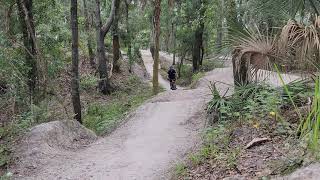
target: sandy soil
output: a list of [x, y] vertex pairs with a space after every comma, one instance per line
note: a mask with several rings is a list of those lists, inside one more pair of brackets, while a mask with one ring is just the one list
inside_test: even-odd
[[[45, 140], [40, 144], [49, 144], [43, 153], [38, 147], [36, 152], [32, 150], [34, 149], [30, 144], [31, 140], [26, 139], [22, 145], [21, 149], [28, 153], [28, 157], [22, 156], [18, 164], [10, 171], [14, 173], [14, 179], [44, 179], [49, 180], [53, 179], [86, 180], [91, 179], [100, 180], [125, 180], [138, 179], [136, 180], [168, 179], [169, 170], [187, 154], [194, 147], [200, 143], [201, 132], [204, 127], [204, 108], [206, 104], [210, 99], [210, 93], [208, 87], [208, 81], [221, 81], [228, 84], [232, 84], [232, 72], [231, 68], [221, 68], [208, 73], [207, 76], [200, 81], [196, 89], [188, 90], [167, 91], [162, 93], [150, 100], [140, 107], [128, 117], [128, 122], [121, 126], [110, 135], [99, 139], [93, 143], [88, 145], [76, 148], [64, 148], [55, 144], [50, 144]], [[147, 70], [152, 76], [152, 61], [151, 54], [147, 51], [142, 51], [142, 56]], [[168, 90], [170, 84], [160, 76], [159, 83]], [[225, 91], [230, 87], [222, 83], [218, 83], [218, 90]], [[35, 127], [30, 133], [37, 132], [39, 127]], [[63, 138], [56, 138], [62, 141]], [[38, 153], [42, 154], [41, 158]], [[33, 161], [37, 163], [30, 163]]]

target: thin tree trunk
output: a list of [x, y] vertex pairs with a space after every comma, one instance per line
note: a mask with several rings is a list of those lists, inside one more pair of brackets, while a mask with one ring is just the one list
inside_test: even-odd
[[181, 75], [181, 71], [184, 61], [187, 51], [183, 51], [183, 52], [180, 58], [180, 61], [178, 69], [178, 76], [180, 79]]
[[177, 64], [176, 63], [176, 35], [174, 22], [172, 19], [172, 36], [173, 50], [173, 65]]
[[132, 73], [133, 58], [132, 53], [132, 43], [131, 41], [132, 37], [130, 29], [129, 20], [129, 14], [130, 0], [126, 0], [125, 2], [126, 8], [126, 22], [127, 38], [127, 50], [129, 61], [129, 72]]
[[17, 0], [18, 9], [19, 11], [19, 15], [23, 31], [24, 39], [24, 44], [26, 48], [26, 53], [29, 54], [26, 58], [26, 62], [31, 68], [28, 74], [29, 78], [28, 85], [29, 85], [30, 93], [31, 100], [35, 103], [37, 103], [46, 96], [47, 80], [46, 73], [47, 75], [47, 63], [44, 58], [41, 57], [40, 50], [36, 39], [34, 22], [32, 10], [32, 4], [33, 6], [32, 0]]
[[74, 117], [78, 122], [82, 123], [81, 114], [81, 104], [80, 100], [79, 83], [79, 52], [78, 48], [79, 42], [78, 29], [78, 25], [77, 4], [77, 0], [71, 0], [71, 20], [72, 40], [72, 71], [71, 90], [72, 100], [75, 117]]
[[[166, 33], [165, 37], [164, 46], [162, 49], [164, 49], [165, 52], [169, 52], [170, 38], [170, 30], [169, 29], [171, 28], [168, 27], [168, 31], [167, 29], [165, 35]], [[169, 22], [167, 26], [171, 26], [170, 25]]]
[[[32, 45], [35, 52], [34, 57], [36, 59], [38, 84], [38, 90], [39, 94], [37, 94], [36, 103], [42, 99], [45, 98], [47, 89], [47, 77], [48, 67], [47, 62], [43, 57], [41, 54], [39, 46], [36, 37], [34, 21], [32, 10], [32, 0], [23, 0], [22, 7], [25, 17], [25, 21], [27, 28], [28, 31], [32, 41]], [[28, 9], [27, 6], [31, 6]]]
[[193, 72], [195, 72], [199, 70], [199, 65], [201, 65], [201, 52], [203, 41], [203, 34], [204, 26], [201, 24], [197, 29], [195, 33], [195, 42], [193, 48], [193, 53], [192, 57], [193, 65]]
[[[150, 30], [151, 28], [150, 37], [150, 50], [153, 60], [155, 60], [155, 55], [154, 57], [155, 51], [155, 28], [154, 24], [155, 24], [154, 14], [150, 16], [150, 25], [151, 23]], [[153, 2], [153, 6], [155, 6], [154, 4]], [[151, 2], [152, 4], [152, 1]]]
[[199, 65], [202, 66], [204, 57], [205, 51], [203, 44], [203, 43], [202, 41], [201, 50], [201, 56], [200, 60]]
[[85, 29], [87, 33], [87, 45], [88, 49], [89, 57], [90, 64], [92, 68], [96, 68], [95, 67], [96, 64], [94, 60], [95, 56], [94, 51], [93, 53], [92, 42], [92, 38], [90, 24], [90, 19], [88, 10], [86, 2], [86, 0], [83, 0], [84, 11], [85, 19]]
[[115, 8], [115, 13], [113, 25], [112, 31], [113, 35], [113, 68], [114, 72], [119, 72], [120, 70], [120, 65], [119, 63], [120, 55], [121, 51], [120, 53], [119, 33], [119, 27], [118, 29], [119, 14], [120, 1], [116, 1]]
[[204, 2], [201, 0], [197, 5], [198, 7], [196, 8], [200, 10], [200, 23], [197, 28], [195, 32], [195, 41], [193, 47], [193, 53], [192, 57], [193, 63], [193, 72], [195, 72], [199, 70], [199, 66], [202, 65], [202, 56], [201, 52], [204, 52], [202, 48], [203, 48], [203, 39], [204, 27], [204, 23], [203, 19], [205, 14]]
[[96, 18], [97, 38], [97, 52], [98, 66], [98, 70], [100, 78], [98, 85], [98, 86], [100, 90], [103, 94], [109, 94], [111, 91], [111, 86], [108, 77], [107, 62], [106, 51], [104, 43], [104, 40], [106, 35], [110, 29], [111, 26], [114, 19], [115, 11], [115, 4], [117, 0], [113, 0], [112, 5], [111, 11], [108, 19], [105, 25], [102, 26], [102, 23], [100, 9], [100, 0], [96, 0]]
[[197, 72], [199, 69], [199, 63], [201, 56], [200, 58], [201, 54], [200, 52], [201, 50], [201, 36], [198, 28], [195, 33], [195, 41], [193, 47], [192, 59], [193, 65], [193, 72]]
[[23, 35], [23, 42], [26, 49], [25, 56], [26, 54], [26, 65], [31, 68], [28, 72], [28, 81], [27, 83], [29, 87], [29, 89], [30, 95], [32, 100], [35, 93], [36, 95], [36, 87], [38, 86], [37, 77], [37, 63], [35, 58], [36, 54], [36, 51], [29, 31], [28, 30], [27, 25], [25, 19], [25, 15], [23, 8], [24, 5], [30, 13], [28, 15], [30, 19], [32, 16], [32, 5], [30, 1], [28, 2], [30, 3], [25, 4], [25, 1], [21, 0], [17, 0], [17, 4], [19, 12], [19, 17], [22, 31]]
[[176, 47], [175, 38], [174, 39], [174, 45], [173, 58], [173, 64], [171, 65], [175, 65], [176, 63], [176, 49], [175, 51]]
[[119, 62], [120, 56], [120, 48], [119, 37], [118, 35], [114, 35], [113, 38], [113, 71], [115, 72], [119, 72], [120, 70], [120, 66]]
[[160, 35], [160, 23], [161, 5], [161, 0], [155, 0], [154, 17], [154, 21], [155, 39], [155, 47], [154, 56], [153, 75], [153, 93], [156, 94], [159, 92], [159, 83], [158, 79], [159, 71], [159, 53], [160, 45], [159, 41]]

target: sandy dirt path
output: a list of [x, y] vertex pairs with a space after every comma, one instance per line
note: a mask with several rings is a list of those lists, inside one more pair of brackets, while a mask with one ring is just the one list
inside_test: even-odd
[[[130, 115], [127, 122], [108, 136], [101, 138], [86, 147], [75, 150], [68, 150], [48, 145], [46, 151], [37, 150], [37, 152], [43, 153], [40, 159], [36, 159], [36, 164], [26, 160], [26, 163], [22, 163], [12, 170], [15, 174], [14, 179], [23, 179], [50, 180], [54, 179], [71, 180], [143, 180], [168, 179], [170, 169], [176, 165], [176, 163], [183, 159], [188, 152], [200, 142], [201, 133], [204, 127], [204, 107], [211, 97], [208, 87], [208, 81], [221, 81], [228, 84], [232, 84], [232, 68], [222, 68], [214, 70], [206, 75], [199, 83], [197, 89], [187, 90], [168, 91], [161, 93], [147, 102]], [[144, 51], [142, 54], [148, 72], [152, 74], [152, 60], [150, 52]], [[218, 83], [218, 90], [225, 91], [230, 87], [225, 84]], [[169, 83], [159, 76], [161, 86], [168, 87]], [[27, 148], [35, 148], [31, 146]]]
[[[140, 51], [143, 58], [144, 64], [148, 73], [149, 73], [152, 78], [153, 72], [153, 59], [151, 54], [149, 50], [142, 50]], [[170, 83], [167, 81], [159, 74], [159, 85], [163, 87], [166, 90], [170, 90]], [[173, 61], [169, 58], [167, 58], [168, 61]], [[161, 67], [159, 64], [159, 69], [160, 71]]]
[[[200, 143], [200, 133], [204, 126], [204, 122], [202, 115], [204, 111], [204, 107], [210, 96], [205, 88], [199, 88], [194, 90], [187, 90], [167, 91], [160, 94], [147, 102], [136, 110], [130, 117], [127, 122], [108, 136], [100, 139], [85, 148], [74, 150], [68, 150], [50, 146], [48, 151], [46, 151], [42, 159], [37, 159], [37, 163], [29, 167], [25, 164], [13, 170], [16, 179], [47, 179], [45, 180], [58, 179], [87, 180], [87, 179], [104, 180], [129, 180], [134, 179], [138, 180], [167, 179], [169, 170], [191, 150], [196, 144]], [[142, 54], [148, 71], [152, 75], [150, 62], [151, 54], [146, 52]], [[169, 83], [160, 77], [160, 84], [168, 88]]]

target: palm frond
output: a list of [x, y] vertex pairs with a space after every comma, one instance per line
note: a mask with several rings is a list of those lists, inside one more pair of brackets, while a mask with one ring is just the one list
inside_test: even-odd
[[295, 52], [291, 53], [293, 54], [297, 57], [300, 62], [305, 63], [307, 59], [314, 56], [316, 52], [320, 52], [320, 17], [316, 17], [313, 23], [308, 25], [300, 24], [292, 20], [289, 20], [287, 24], [283, 28], [280, 37], [280, 41], [279, 45], [280, 49], [280, 52], [287, 50], [289, 46], [293, 49], [290, 50]]
[[281, 59], [277, 53], [277, 37], [266, 35], [266, 36], [261, 33], [257, 27], [255, 31], [251, 31], [247, 30], [249, 32], [245, 33], [249, 36], [243, 36], [237, 39], [234, 39], [234, 44], [235, 42], [234, 48], [240, 52], [233, 55], [235, 72], [240, 74], [241, 68], [241, 64], [245, 63], [248, 69], [247, 72], [247, 78], [251, 81], [254, 79], [259, 79], [265, 77], [269, 75], [268, 71], [260, 71], [261, 69], [266, 70], [271, 70], [276, 59]]

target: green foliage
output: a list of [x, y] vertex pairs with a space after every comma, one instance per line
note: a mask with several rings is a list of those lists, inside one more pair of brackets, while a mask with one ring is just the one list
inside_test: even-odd
[[319, 145], [319, 141], [320, 113], [319, 109], [320, 97], [320, 77], [318, 76], [316, 77], [316, 81], [315, 83], [313, 99], [312, 103], [311, 108], [306, 118], [303, 117], [299, 109], [299, 105], [307, 103], [301, 103], [301, 98], [304, 97], [304, 98], [308, 97], [310, 91], [311, 91], [310, 87], [306, 86], [305, 81], [296, 81], [287, 85], [284, 81], [281, 75], [277, 66], [275, 66], [278, 75], [280, 79], [284, 89], [285, 95], [285, 99], [290, 102], [293, 107], [299, 118], [300, 124], [298, 128], [298, 134], [301, 138], [306, 137], [309, 141], [310, 148], [313, 152], [317, 151]]
[[177, 164], [175, 168], [175, 175], [178, 177], [186, 175], [187, 171], [187, 167], [182, 163], [178, 164]]
[[203, 72], [199, 72], [197, 73], [196, 73], [192, 75], [190, 87], [193, 88], [195, 88], [198, 82], [201, 78], [205, 76], [205, 73]]
[[217, 68], [221, 68], [223, 67], [223, 63], [221, 62], [216, 61], [215, 59], [213, 60], [209, 59], [211, 60], [204, 60], [202, 66], [200, 67], [200, 71], [204, 72], [208, 72], [212, 70]]
[[215, 114], [219, 120], [226, 120], [239, 119], [250, 120], [254, 118], [260, 118], [264, 117], [270, 113], [276, 111], [281, 103], [280, 93], [275, 89], [267, 85], [263, 84], [249, 84], [241, 87], [237, 87], [235, 92], [232, 96], [228, 97], [220, 95], [216, 87], [216, 84], [212, 84], [211, 90], [213, 97], [208, 106], [208, 111]]
[[96, 86], [99, 79], [95, 76], [91, 75], [87, 75], [85, 76], [81, 76], [80, 83], [80, 89], [83, 90], [87, 91], [90, 90], [94, 90], [94, 89]]
[[178, 77], [177, 82], [176, 80], [177, 85], [186, 86], [188, 86], [191, 82], [192, 79], [191, 78], [193, 74], [192, 71], [192, 66], [188, 65], [182, 65], [181, 69], [180, 70], [181, 75], [182, 76]]
[[315, 86], [314, 97], [312, 103], [311, 109], [306, 119], [301, 119], [301, 123], [298, 130], [301, 132], [302, 136], [308, 135], [310, 137], [308, 137], [310, 141], [311, 149], [314, 151], [318, 150], [319, 144], [319, 140], [320, 134], [319, 136], [320, 118], [320, 106], [319, 108], [320, 102], [320, 77], [317, 77]]
[[[206, 59], [203, 63], [203, 65], [201, 66], [199, 71], [195, 73], [193, 73], [192, 66], [188, 64], [186, 65], [182, 65], [180, 70], [181, 76], [179, 77], [178, 78], [176, 83], [179, 85], [184, 86], [189, 86], [194, 89], [197, 83], [205, 74], [205, 72], [207, 72], [213, 70], [213, 69], [222, 67], [222, 65], [221, 64], [214, 61], [208, 60], [207, 62]], [[179, 66], [178, 64], [177, 66]]]
[[206, 130], [203, 136], [203, 146], [195, 153], [189, 154], [188, 164], [178, 164], [176, 167], [176, 175], [179, 177], [184, 177], [190, 168], [192, 169], [204, 163], [208, 163], [209, 159], [212, 162], [216, 162], [222, 167], [230, 168], [234, 168], [237, 163], [238, 158], [241, 152], [239, 148], [233, 149], [229, 148], [230, 140], [230, 134], [233, 130], [230, 122], [222, 121], [217, 124], [217, 125]]
[[302, 106], [306, 104], [308, 100], [308, 98], [313, 96], [314, 94], [314, 88], [309, 85], [313, 83], [309, 80], [305, 79], [306, 80], [298, 80], [291, 82], [288, 84], [284, 86], [284, 89], [281, 96], [284, 101], [284, 104], [292, 104], [293, 103], [298, 106]]
[[93, 103], [88, 106], [84, 119], [84, 125], [88, 128], [94, 131], [100, 135], [105, 134], [110, 132], [119, 125], [128, 112], [132, 111], [140, 105], [146, 100], [152, 96], [151, 90], [149, 86], [145, 85], [136, 77], [132, 76], [124, 83], [127, 86], [121, 90], [113, 94], [111, 98], [113, 100], [106, 103]]
[[123, 115], [128, 109], [120, 103], [114, 102], [113, 103], [109, 105], [97, 104], [91, 104], [88, 108], [87, 113], [84, 119], [84, 125], [88, 128], [94, 130], [97, 134], [101, 134], [109, 131], [114, 128], [123, 116]]

